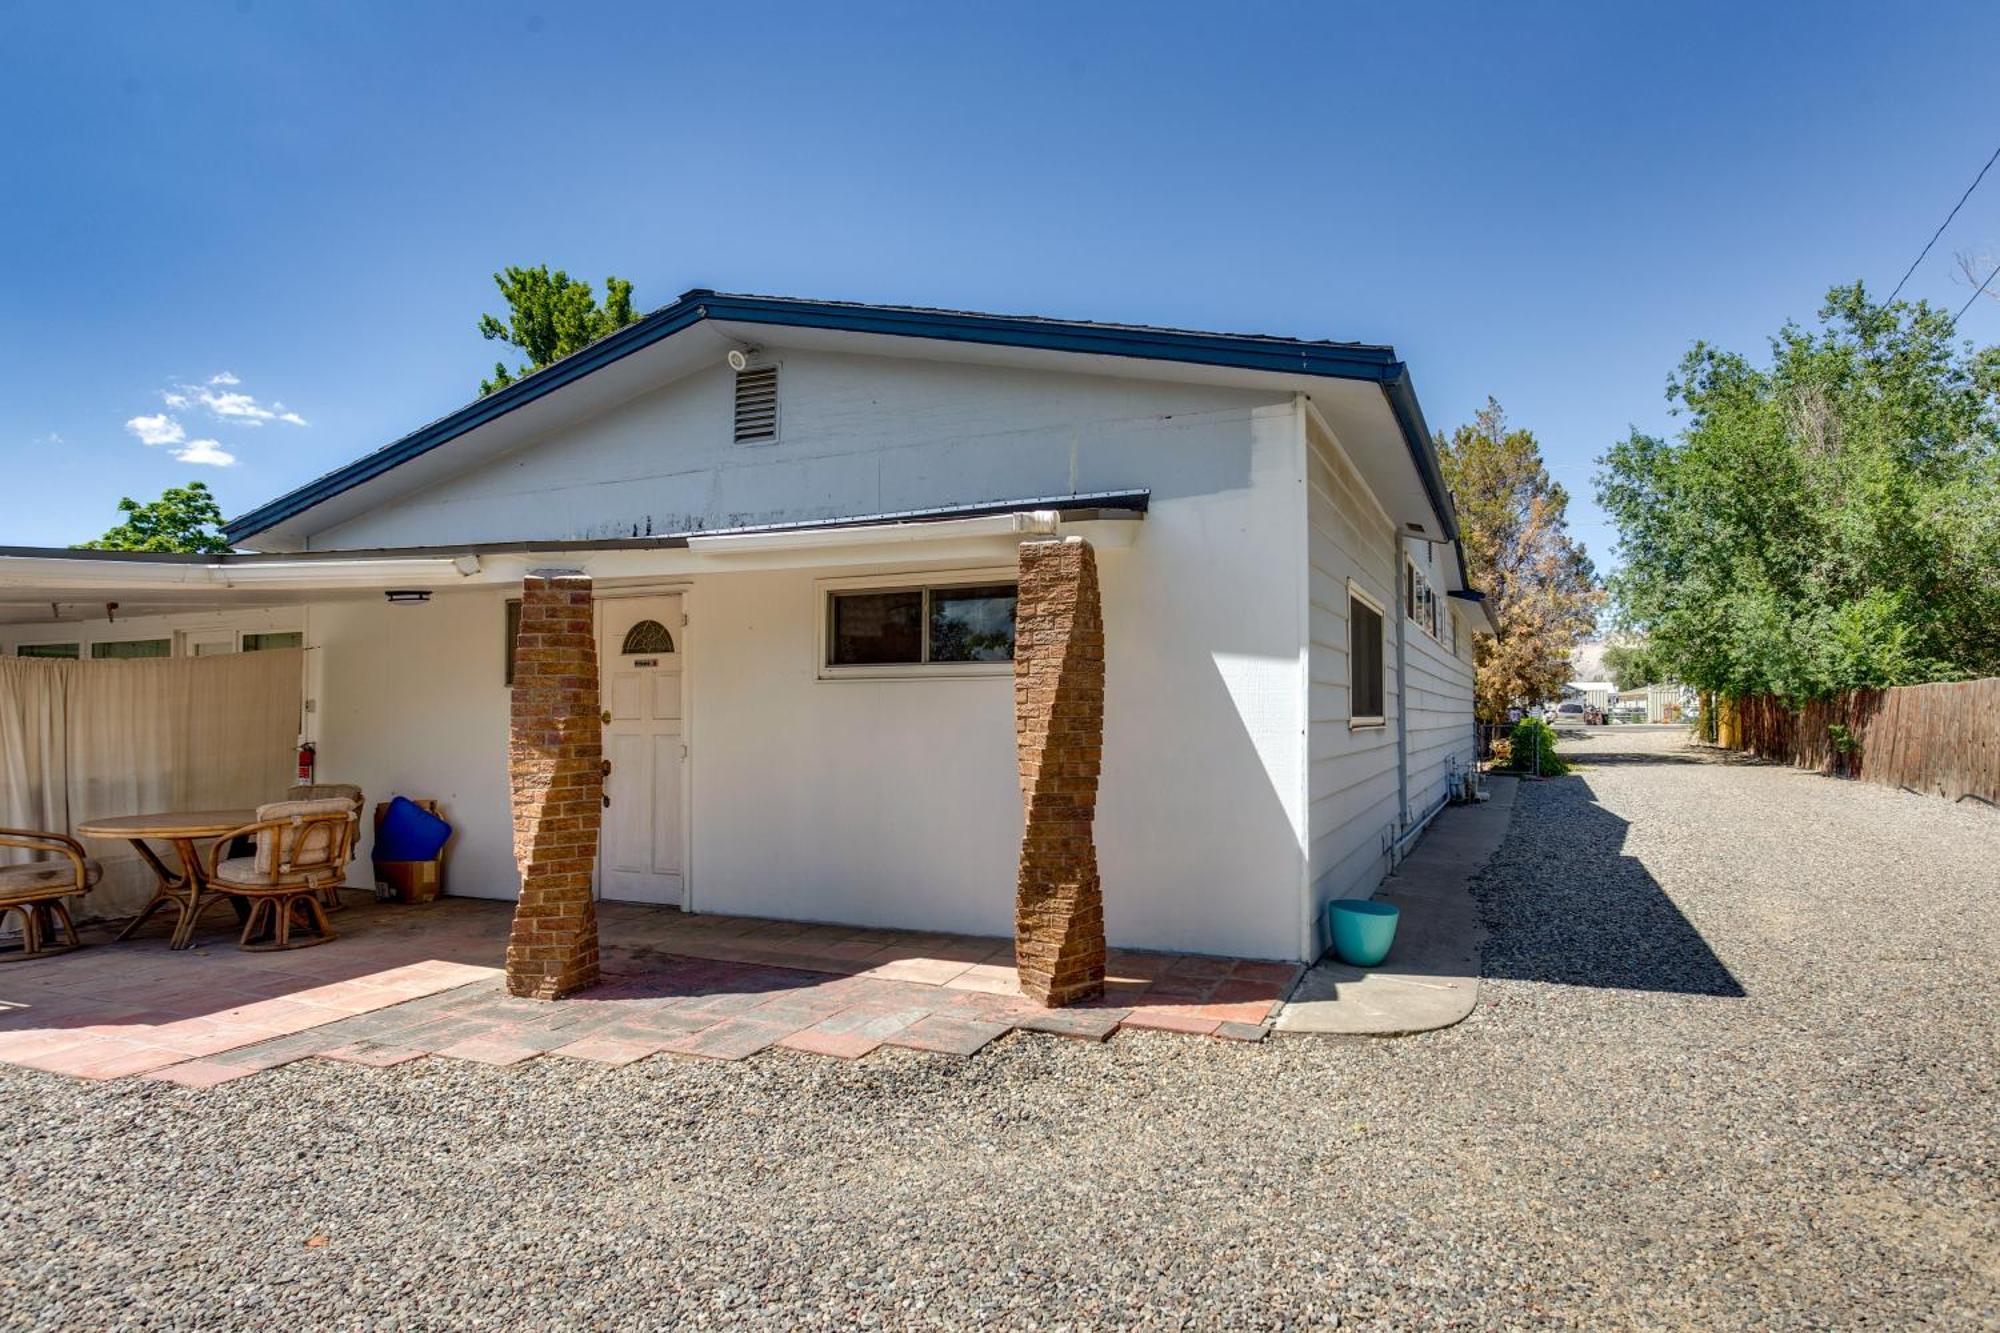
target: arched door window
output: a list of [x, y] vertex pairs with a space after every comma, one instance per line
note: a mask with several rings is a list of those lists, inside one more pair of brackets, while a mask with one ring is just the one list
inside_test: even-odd
[[623, 641], [621, 653], [625, 655], [644, 654], [670, 654], [675, 651], [673, 641], [667, 628], [657, 620], [647, 619], [634, 624], [628, 631]]

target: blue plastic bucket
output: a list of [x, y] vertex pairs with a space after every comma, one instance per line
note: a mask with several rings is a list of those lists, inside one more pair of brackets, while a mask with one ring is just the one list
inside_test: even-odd
[[1351, 966], [1370, 967], [1381, 964], [1392, 946], [1400, 910], [1386, 903], [1372, 900], [1342, 899], [1329, 902], [1326, 908], [1329, 932], [1336, 955]]

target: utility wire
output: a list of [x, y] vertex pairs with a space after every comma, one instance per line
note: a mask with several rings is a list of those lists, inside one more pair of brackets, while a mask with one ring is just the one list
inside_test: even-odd
[[1906, 272], [1888, 299], [1892, 303], [1954, 218], [1994, 164], [1996, 160], [2000, 160], [2000, 147], [1996, 147], [1994, 153], [1989, 159]]
[[1962, 319], [1979, 297], [1986, 292], [1988, 285], [1992, 283], [1995, 277], [2000, 275], [2000, 263], [1996, 263], [1994, 269], [1989, 272], [1986, 278], [1979, 287], [1955, 316], [1955, 322]]

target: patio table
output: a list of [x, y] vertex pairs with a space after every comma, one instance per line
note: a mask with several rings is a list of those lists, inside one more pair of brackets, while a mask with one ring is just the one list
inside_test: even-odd
[[[216, 894], [203, 872], [198, 844], [256, 822], [255, 808], [155, 813], [95, 819], [76, 826], [78, 836], [129, 840], [159, 880], [153, 897], [116, 938], [124, 941], [159, 908], [172, 903], [180, 913], [168, 946], [176, 951], [191, 946], [196, 918], [220, 896], [227, 897], [241, 917], [247, 908], [234, 896]], [[173, 844], [182, 865], [178, 874], [169, 868], [148, 844], [148, 838]]]

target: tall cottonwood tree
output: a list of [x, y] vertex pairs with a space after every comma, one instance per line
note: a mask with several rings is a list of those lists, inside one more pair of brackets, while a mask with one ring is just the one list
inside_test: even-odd
[[1592, 562], [1566, 530], [1568, 493], [1550, 477], [1532, 432], [1509, 428], [1500, 405], [1491, 397], [1472, 422], [1437, 440], [1440, 462], [1455, 499], [1470, 581], [1487, 594], [1501, 632], [1499, 639], [1476, 639], [1476, 711], [1483, 720], [1499, 720], [1514, 703], [1533, 704], [1556, 696], [1571, 678], [1571, 651], [1592, 632], [1601, 598]]
[[1815, 330], [1788, 323], [1771, 341], [1768, 365], [1705, 343], [1694, 344], [1669, 384], [1668, 396], [1688, 424], [1672, 441], [1635, 432], [1600, 459], [1598, 498], [1619, 528], [1621, 567], [1613, 582], [1619, 621], [1645, 638], [1664, 670], [1703, 691], [1815, 699], [1858, 686], [1889, 686], [2000, 673], [2000, 349], [1961, 342], [1953, 316], [1923, 303], [1877, 304], [1855, 283], [1829, 291]]
[[492, 276], [510, 311], [506, 321], [483, 313], [478, 326], [483, 337], [512, 345], [527, 353], [527, 364], [511, 372], [504, 363], [495, 362], [493, 379], [481, 382], [481, 395], [490, 393], [583, 348], [590, 343], [635, 321], [631, 282], [607, 276], [604, 304], [600, 307], [589, 283], [571, 279], [565, 270], [551, 271], [546, 264], [531, 268], [511, 266]]

